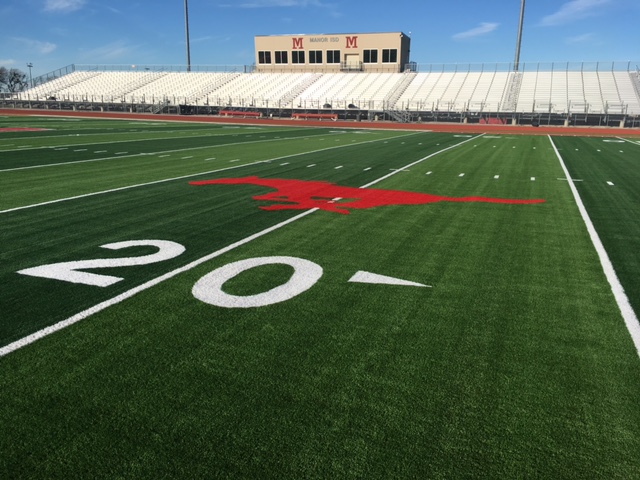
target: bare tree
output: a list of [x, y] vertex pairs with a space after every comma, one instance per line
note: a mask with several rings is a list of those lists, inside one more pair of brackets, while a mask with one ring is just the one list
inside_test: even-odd
[[0, 91], [17, 92], [24, 90], [28, 85], [27, 74], [17, 69], [8, 69], [4, 67], [0, 67]]

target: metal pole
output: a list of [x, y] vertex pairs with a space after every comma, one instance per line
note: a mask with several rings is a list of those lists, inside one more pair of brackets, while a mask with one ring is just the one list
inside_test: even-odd
[[519, 25], [517, 42], [515, 59], [514, 66], [514, 71], [517, 72], [519, 68], [520, 54], [523, 26], [524, 20], [525, 4], [525, 0], [522, 0]]
[[187, 71], [190, 72], [191, 70], [190, 47], [189, 31], [188, 8], [188, 0], [184, 0], [185, 16], [185, 20], [186, 42], [187, 64]]
[[33, 64], [30, 62], [26, 64], [29, 69], [30, 87], [33, 88], [32, 71]]

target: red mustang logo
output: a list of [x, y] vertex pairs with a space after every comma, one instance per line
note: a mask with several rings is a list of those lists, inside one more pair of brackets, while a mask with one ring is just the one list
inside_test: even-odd
[[272, 188], [277, 191], [261, 195], [253, 196], [254, 200], [264, 201], [281, 202], [276, 204], [259, 207], [264, 210], [283, 210], [292, 209], [297, 210], [318, 208], [327, 211], [343, 214], [350, 213], [349, 209], [364, 209], [390, 205], [411, 205], [426, 204], [438, 202], [479, 202], [509, 204], [529, 204], [544, 203], [546, 200], [538, 199], [526, 200], [469, 196], [471, 197], [450, 197], [414, 192], [365, 188], [346, 187], [323, 181], [311, 181], [284, 179], [269, 179], [252, 176], [241, 178], [229, 178], [189, 182], [196, 186], [216, 184], [252, 184]]

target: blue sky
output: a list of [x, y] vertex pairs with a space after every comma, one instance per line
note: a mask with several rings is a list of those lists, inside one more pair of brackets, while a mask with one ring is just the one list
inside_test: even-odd
[[[308, 33], [357, 33], [402, 31], [412, 36], [411, 60], [420, 64], [449, 63], [513, 62], [521, 0], [394, 0], [189, 0], [191, 51], [191, 65], [251, 65], [254, 61], [254, 35]], [[71, 64], [186, 65], [184, 15], [184, 0], [2, 0], [0, 7], [0, 66], [28, 71], [26, 64], [32, 61], [34, 77]], [[640, 23], [640, 0], [528, 0], [521, 56], [522, 62], [632, 61], [640, 64], [640, 41], [637, 33]]]

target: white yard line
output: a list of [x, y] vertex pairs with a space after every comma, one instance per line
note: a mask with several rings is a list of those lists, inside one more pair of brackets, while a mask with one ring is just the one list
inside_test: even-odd
[[258, 161], [249, 164], [233, 166], [209, 171], [165, 179], [111, 189], [59, 199], [18, 207], [16, 207], [4, 210], [0, 210], [0, 214], [43, 206], [62, 202], [84, 198], [103, 194], [116, 192], [140, 187], [178, 180], [186, 178], [220, 172], [227, 170], [235, 169], [256, 164], [265, 163], [265, 161]]
[[571, 177], [567, 168], [559, 152], [550, 135], [548, 137], [564, 172], [570, 188], [574, 196], [576, 202], [593, 244], [600, 259], [601, 264], [606, 277], [610, 285], [614, 296], [636, 348], [638, 354], [640, 355], [640, 323], [630, 304], [623, 287], [618, 278], [614, 268], [584, 205], [573, 181], [569, 181]]
[[640, 145], [640, 141], [634, 141], [621, 137], [616, 137], [616, 138], [632, 144], [635, 145]]
[[[319, 208], [314, 208], [301, 213], [289, 219], [279, 223], [231, 244], [179, 268], [146, 282], [105, 301], [91, 307], [68, 318], [0, 348], [0, 357], [4, 356], [49, 335], [87, 318], [92, 315], [119, 303], [180, 274], [188, 271], [208, 261], [264, 236], [315, 212]], [[457, 147], [477, 137], [469, 139], [429, 155], [407, 165], [402, 168], [408, 168], [444, 152]], [[395, 171], [385, 175], [359, 188], [367, 188], [392, 176], [399, 171]]]
[[[82, 198], [125, 190], [140, 187], [177, 180], [202, 175], [214, 173], [263, 163], [267, 163], [292, 157], [325, 151], [362, 145], [382, 141], [382, 139], [370, 140], [348, 145], [335, 146], [304, 152], [297, 153], [260, 161], [213, 170], [191, 174], [160, 180], [111, 189], [59, 199], [3, 210], [0, 210], [0, 214], [31, 208]], [[406, 135], [403, 135], [395, 138], [400, 138]], [[407, 134], [413, 135], [417, 133]]]
[[301, 137], [279, 137], [275, 139], [253, 141], [229, 143], [197, 147], [191, 147], [182, 149], [161, 151], [157, 152], [148, 152], [126, 155], [129, 152], [119, 152], [115, 153], [118, 157], [111, 156], [94, 159], [89, 159], [65, 162], [19, 167], [0, 170], [0, 173], [21, 170], [60, 166], [74, 164], [97, 162], [123, 158], [130, 157], [158, 155], [162, 158], [162, 154], [206, 149], [211, 148], [217, 148], [242, 145], [246, 145], [256, 143], [265, 143], [286, 140], [295, 140]]

